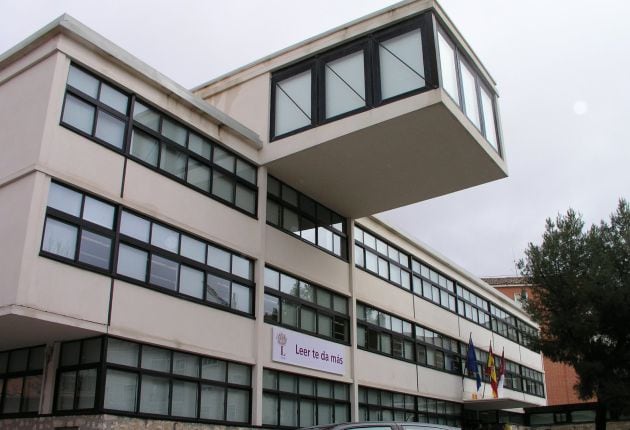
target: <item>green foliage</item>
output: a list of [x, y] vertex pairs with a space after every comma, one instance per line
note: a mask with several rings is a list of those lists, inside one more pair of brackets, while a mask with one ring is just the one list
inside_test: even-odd
[[541, 245], [530, 244], [525, 252], [525, 259], [520, 262], [520, 270], [536, 286], [533, 296], [525, 303], [525, 308], [541, 326], [541, 334], [534, 344], [550, 359], [574, 366], [580, 380], [576, 388], [583, 399], [595, 397], [614, 413], [630, 409], [630, 207], [625, 200], [620, 200], [616, 212], [611, 215], [609, 223], [604, 221], [585, 230], [581, 216], [571, 209], [564, 215], [558, 215], [555, 221], [548, 218]]

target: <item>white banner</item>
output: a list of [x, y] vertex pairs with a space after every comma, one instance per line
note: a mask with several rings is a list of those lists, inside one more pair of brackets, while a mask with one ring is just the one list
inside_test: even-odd
[[344, 375], [345, 371], [345, 348], [339, 344], [279, 327], [274, 326], [272, 334], [272, 360], [278, 362], [314, 369], [321, 371], [340, 375]]

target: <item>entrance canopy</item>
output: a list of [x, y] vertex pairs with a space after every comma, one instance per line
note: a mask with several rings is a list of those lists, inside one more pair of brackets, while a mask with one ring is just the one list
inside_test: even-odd
[[540, 405], [522, 400], [523, 399], [501, 398], [496, 399], [492, 398], [487, 399], [482, 399], [472, 400], [470, 399], [464, 400], [464, 409], [468, 410], [479, 411], [499, 410], [506, 409], [524, 408], [527, 407], [540, 406]]

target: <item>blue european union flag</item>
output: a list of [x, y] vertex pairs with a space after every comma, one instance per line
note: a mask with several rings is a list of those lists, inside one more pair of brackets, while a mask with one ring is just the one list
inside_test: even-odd
[[470, 372], [475, 374], [476, 378], [477, 392], [481, 386], [481, 378], [480, 374], [478, 370], [477, 362], [474, 345], [472, 340], [472, 336], [470, 336], [466, 360], [466, 369]]

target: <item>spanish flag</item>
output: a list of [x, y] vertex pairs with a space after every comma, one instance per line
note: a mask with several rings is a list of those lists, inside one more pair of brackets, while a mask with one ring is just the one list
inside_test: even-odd
[[486, 374], [489, 375], [492, 389], [492, 393], [494, 398], [498, 398], [498, 386], [496, 370], [495, 365], [495, 361], [492, 349], [492, 345], [490, 344], [489, 352], [486, 370]]

